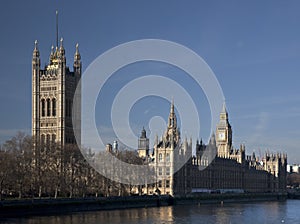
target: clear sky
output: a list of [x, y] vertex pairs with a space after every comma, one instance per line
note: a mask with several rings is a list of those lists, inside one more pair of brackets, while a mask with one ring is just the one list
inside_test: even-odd
[[[1, 33], [0, 38], [0, 61], [1, 65], [0, 86], [1, 113], [0, 120], [0, 144], [20, 130], [30, 134], [31, 124], [31, 60], [34, 40], [38, 40], [43, 65], [48, 62], [51, 44], [55, 44], [55, 10], [59, 10], [59, 36], [63, 36], [68, 65], [72, 66], [75, 45], [78, 41], [84, 70], [98, 56], [107, 50], [125, 42], [147, 38], [153, 38], [173, 41], [189, 47], [203, 58], [214, 72], [223, 90], [234, 135], [234, 145], [238, 148], [240, 143], [245, 143], [248, 155], [254, 151], [259, 155], [266, 150], [288, 152], [288, 163], [300, 163], [300, 75], [300, 1], [262, 1], [258, 0], [248, 1], [173, 1], [169, 0], [135, 1], [76, 1], [32, 1], [2, 0], [0, 10]], [[133, 109], [130, 118], [135, 133], [138, 134], [144, 124], [147, 130], [150, 116], [168, 116], [169, 104], [160, 99], [154, 98], [139, 102]], [[116, 93], [123, 84], [143, 73], [152, 74], [163, 72], [167, 77], [178, 76], [181, 72], [171, 67], [155, 63], [147, 63], [142, 66], [130, 66], [125, 68], [112, 80], [111, 91]], [[98, 105], [96, 109], [98, 116], [98, 126], [105, 129], [105, 120], [101, 114], [107, 113], [108, 109]], [[202, 91], [193, 87], [192, 81], [185, 78], [182, 82], [182, 86], [187, 86], [193, 96]], [[203, 99], [198, 101], [198, 108], [209, 107]], [[113, 97], [104, 91], [103, 96], [108, 99]], [[209, 134], [203, 130], [202, 137], [206, 138]], [[205, 118], [203, 122], [205, 128]]]

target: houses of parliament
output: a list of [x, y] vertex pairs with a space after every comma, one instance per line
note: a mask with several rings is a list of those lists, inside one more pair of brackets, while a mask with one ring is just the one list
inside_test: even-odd
[[[196, 148], [192, 150], [192, 139], [182, 141], [174, 108], [174, 102], [172, 102], [169, 116], [167, 129], [160, 140], [155, 141], [153, 150], [150, 150], [149, 141], [144, 128], [138, 140], [138, 155], [144, 159], [151, 158], [149, 166], [153, 167], [157, 176], [157, 182], [149, 187], [143, 187], [142, 194], [152, 194], [156, 193], [174, 195], [182, 195], [215, 191], [226, 192], [285, 192], [286, 186], [286, 176], [287, 154], [271, 153], [266, 153], [263, 158], [257, 158], [255, 154], [247, 157], [244, 144], [237, 149], [232, 146], [232, 130], [225, 104], [220, 112], [220, 118], [215, 133], [207, 144], [197, 141]], [[43, 143], [58, 142], [63, 145], [68, 144], [80, 144], [80, 139], [75, 139], [74, 131], [80, 131], [81, 111], [81, 94], [75, 95], [75, 91], [82, 74], [81, 57], [77, 43], [75, 50], [73, 64], [73, 71], [67, 66], [63, 38], [51, 49], [48, 64], [42, 69], [40, 55], [37, 40], [34, 45], [32, 61], [32, 135], [37, 143]], [[187, 160], [183, 166], [177, 167], [178, 161]], [[79, 103], [74, 105], [73, 99]]]
[[[138, 141], [138, 152], [140, 156], [145, 158], [149, 157], [149, 166], [153, 167], [157, 176], [157, 183], [150, 188], [145, 188], [143, 193], [147, 194], [151, 194], [158, 190], [160, 194], [180, 195], [184, 195], [196, 193], [210, 193], [214, 192], [223, 193], [244, 193], [273, 192], [282, 193], [286, 191], [286, 178], [287, 154], [278, 153], [272, 154], [266, 153], [263, 158], [258, 158], [254, 153], [250, 156], [246, 156], [245, 147], [242, 143], [239, 149], [235, 149], [232, 144], [232, 129], [229, 122], [228, 113], [224, 104], [220, 115], [219, 122], [216, 128], [216, 134], [212, 135], [208, 144], [202, 142], [197, 140], [196, 144], [195, 155], [193, 155], [192, 144], [192, 139], [189, 140], [185, 139], [182, 142], [179, 130], [177, 126], [177, 120], [174, 108], [174, 104], [172, 101], [167, 128], [160, 141], [156, 140], [152, 153], [149, 149], [149, 140], [146, 136], [146, 132], [144, 128]], [[183, 160], [188, 161], [181, 167], [176, 167]]]

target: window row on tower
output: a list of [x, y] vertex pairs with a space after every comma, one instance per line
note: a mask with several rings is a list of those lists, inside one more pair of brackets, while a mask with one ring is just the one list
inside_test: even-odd
[[[158, 156], [158, 162], [164, 162], [163, 158], [163, 154], [161, 153], [159, 153]], [[170, 162], [170, 154], [168, 153], [166, 153], [165, 158], [165, 162]]]
[[56, 139], [56, 135], [55, 134], [49, 135], [51, 134], [42, 134], [41, 137], [41, 145], [50, 145], [50, 143], [55, 143]]
[[46, 99], [41, 99], [41, 116], [43, 117], [47, 116], [48, 117], [52, 116], [56, 116], [56, 99], [54, 98], [52, 99], [48, 98]]
[[164, 167], [158, 167], [158, 175], [161, 176], [163, 175], [170, 176], [170, 167], [165, 167], [165, 171], [163, 168]]

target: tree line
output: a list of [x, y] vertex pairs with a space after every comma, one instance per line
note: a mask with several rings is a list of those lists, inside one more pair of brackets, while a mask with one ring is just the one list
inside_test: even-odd
[[[0, 146], [0, 199], [13, 198], [58, 197], [77, 197], [120, 196], [126, 196], [132, 194], [133, 186], [126, 184], [117, 183], [99, 174], [96, 170], [92, 168], [83, 156], [77, 146], [69, 144], [62, 147], [58, 144], [54, 143], [47, 145], [35, 145], [32, 137], [20, 132]], [[144, 161], [133, 151], [129, 150], [121, 150], [113, 156], [124, 161], [136, 164], [143, 164]]]

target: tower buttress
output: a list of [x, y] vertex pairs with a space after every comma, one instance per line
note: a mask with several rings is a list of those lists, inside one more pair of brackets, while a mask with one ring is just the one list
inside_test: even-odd
[[39, 41], [35, 40], [33, 53], [32, 62], [32, 136], [34, 137], [39, 136], [39, 121], [38, 117], [40, 116], [39, 111], [40, 111], [39, 98], [39, 87], [40, 83], [39, 83], [40, 63], [40, 53], [38, 47], [38, 42]]
[[81, 60], [81, 56], [79, 52], [79, 46], [77, 42], [76, 46], [76, 50], [75, 50], [73, 67], [75, 78], [76, 91], [74, 96], [73, 109], [73, 119], [73, 126], [77, 140], [77, 144], [81, 144], [81, 132], [80, 134], [81, 126], [81, 83], [80, 81], [81, 77], [82, 65]]

